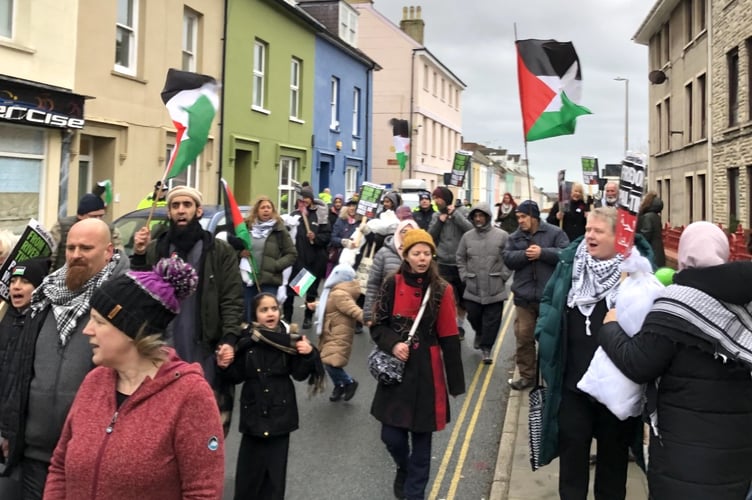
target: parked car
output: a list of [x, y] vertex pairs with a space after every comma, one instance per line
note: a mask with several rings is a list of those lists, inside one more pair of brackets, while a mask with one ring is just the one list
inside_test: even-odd
[[[127, 213], [115, 220], [113, 224], [119, 231], [123, 241], [126, 253], [129, 257], [133, 252], [134, 234], [145, 225], [151, 209], [142, 209]], [[203, 228], [216, 236], [228, 230], [225, 217], [224, 205], [202, 205], [203, 213], [199, 222]], [[153, 239], [158, 236], [168, 228], [167, 207], [157, 207], [154, 212], [149, 225]], [[239, 206], [241, 213], [245, 218], [250, 210], [250, 206]]]

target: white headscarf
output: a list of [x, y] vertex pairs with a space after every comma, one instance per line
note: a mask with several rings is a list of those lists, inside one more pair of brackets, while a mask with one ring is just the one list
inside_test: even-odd
[[724, 232], [716, 225], [706, 221], [698, 221], [687, 226], [681, 234], [678, 249], [678, 269], [710, 267], [726, 263], [729, 259], [729, 244], [728, 239]]
[[332, 269], [331, 273], [324, 283], [324, 288], [317, 308], [316, 329], [316, 333], [319, 337], [322, 333], [325, 314], [329, 293], [334, 286], [340, 283], [356, 279], [356, 273], [350, 265], [346, 264], [339, 264]]

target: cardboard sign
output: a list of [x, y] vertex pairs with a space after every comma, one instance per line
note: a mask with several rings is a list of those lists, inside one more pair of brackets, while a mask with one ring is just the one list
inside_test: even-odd
[[617, 206], [617, 215], [616, 238], [615, 244], [617, 252], [626, 256], [629, 252], [634, 243], [634, 237], [638, 215], [643, 195], [646, 170], [646, 156], [628, 153], [622, 164]]
[[304, 268], [299, 271], [299, 272], [292, 280], [289, 285], [298, 296], [305, 296], [308, 290], [315, 281], [317, 279], [314, 275]]
[[583, 176], [583, 183], [586, 185], [598, 185], [599, 173], [598, 161], [597, 157], [587, 156], [583, 156], [581, 160]]
[[448, 184], [453, 186], [462, 187], [467, 171], [471, 164], [472, 152], [460, 150], [458, 150], [455, 154], [452, 168], [451, 177]]
[[0, 268], [0, 298], [9, 301], [9, 284], [11, 276], [11, 271], [17, 263], [37, 257], [46, 257], [50, 256], [55, 245], [51, 235], [43, 228], [39, 222], [34, 219], [30, 219], [18, 242], [10, 253], [6, 261]]
[[381, 198], [385, 191], [385, 186], [373, 183], [365, 182], [361, 187], [359, 193], [358, 204], [356, 209], [356, 213], [369, 218], [373, 218], [375, 215], [379, 205]]

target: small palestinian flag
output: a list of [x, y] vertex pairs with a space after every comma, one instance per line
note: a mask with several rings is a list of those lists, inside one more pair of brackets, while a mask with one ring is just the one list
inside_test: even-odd
[[397, 161], [398, 161], [401, 171], [404, 171], [408, 160], [410, 144], [409, 131], [409, 125], [407, 120], [397, 119], [395, 118], [389, 121], [393, 128], [394, 146]]
[[178, 70], [171, 67], [168, 71], [164, 88], [161, 95], [176, 129], [176, 142], [167, 165], [165, 179], [173, 178], [181, 174], [198, 156], [202, 152], [207, 141], [211, 124], [219, 105], [216, 80], [210, 76]]
[[113, 197], [112, 194], [112, 183], [110, 179], [107, 179], [102, 181], [97, 182], [97, 186], [103, 190], [103, 195], [102, 195], [105, 206], [111, 206]]
[[304, 296], [313, 283], [315, 282], [316, 278], [314, 275], [304, 268], [302, 268], [298, 274], [292, 279], [289, 285], [297, 295]]
[[579, 105], [581, 94], [581, 68], [577, 54], [571, 42], [560, 42], [553, 40], [542, 40], [530, 39], [516, 41], [518, 57], [518, 80], [525, 138], [527, 142], [563, 135], [574, 134], [577, 116], [592, 114], [587, 108]]
[[251, 273], [249, 277], [251, 283], [255, 281], [254, 276], [258, 270], [252, 251], [252, 239], [233, 194], [229, 186], [223, 177], [221, 180], [223, 191], [223, 197], [226, 223], [228, 227], [232, 229], [232, 234], [243, 242], [244, 248], [251, 253], [250, 260], [250, 267]]

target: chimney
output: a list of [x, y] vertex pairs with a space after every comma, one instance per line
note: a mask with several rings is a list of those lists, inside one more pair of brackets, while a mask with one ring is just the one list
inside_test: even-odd
[[403, 17], [400, 23], [400, 29], [417, 42], [422, 45], [424, 44], [424, 28], [425, 24], [421, 17], [421, 6], [412, 6], [408, 7], [403, 7]]

